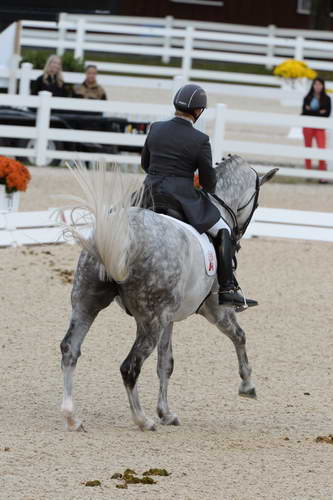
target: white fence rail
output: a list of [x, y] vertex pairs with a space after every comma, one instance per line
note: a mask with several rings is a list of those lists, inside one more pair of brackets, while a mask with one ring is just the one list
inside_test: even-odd
[[[239, 96], [260, 99], [276, 100], [283, 104], [301, 107], [303, 98], [307, 90], [306, 85], [303, 89], [293, 90], [281, 86], [282, 80], [273, 76], [246, 74], [212, 71], [191, 70], [191, 76], [193, 80], [203, 86], [209, 94], [213, 94]], [[170, 78], [151, 78], [155, 71], [155, 67], [135, 65], [104, 63], [99, 63], [98, 68], [103, 71], [124, 72], [147, 75], [144, 77], [100, 74], [98, 78], [101, 85], [111, 87], [145, 88], [169, 90], [173, 95], [178, 88], [186, 82], [181, 75], [180, 69], [175, 72], [173, 68], [162, 68], [164, 75]], [[18, 89], [20, 95], [30, 95], [30, 83], [40, 75], [42, 71], [33, 69], [31, 63], [23, 63], [21, 68], [12, 69], [11, 73], [7, 68], [0, 68], [0, 77], [8, 78], [10, 73], [14, 79], [14, 94], [15, 92], [15, 81], [19, 82]], [[78, 84], [84, 80], [84, 74], [76, 72], [64, 72], [65, 83]], [[237, 84], [205, 82], [201, 81], [204, 77], [211, 80], [220, 80], [224, 82], [237, 82]], [[333, 89], [333, 82], [326, 82], [327, 89]], [[243, 82], [247, 85], [239, 85]]]
[[255, 212], [252, 220], [245, 234], [246, 239], [254, 236], [311, 240], [329, 242], [333, 242], [333, 214], [325, 212], [317, 212], [271, 208], [267, 208], [259, 207]]
[[[281, 81], [275, 77], [271, 77], [263, 75], [253, 75], [207, 71], [206, 77], [212, 79], [221, 79], [225, 81], [234, 81], [247, 83], [247, 85], [233, 85], [222, 83], [198, 82], [205, 87], [206, 91], [210, 94], [219, 94], [241, 96], [247, 96], [253, 98], [274, 100], [291, 103], [296, 106], [301, 106], [305, 91], [291, 91], [284, 88], [260, 87], [248, 84], [253, 83], [264, 85], [280, 85]], [[130, 76], [108, 75], [101, 74], [98, 78], [101, 85], [111, 87], [115, 86], [139, 88], [148, 88], [168, 90], [173, 94], [185, 81], [178, 70], [176, 73], [168, 68], [162, 68], [167, 76], [173, 76], [173, 78], [143, 78]], [[21, 69], [17, 68], [16, 77], [19, 81], [19, 91], [20, 95], [29, 95], [31, 81], [35, 80], [41, 74], [41, 70], [33, 70], [31, 63], [23, 63]], [[98, 66], [99, 70], [118, 71], [126, 71], [125, 66], [130, 66], [128, 69], [130, 73], [139, 74], [145, 74], [154, 69], [148, 66], [131, 65], [106, 63], [100, 63]], [[64, 72], [65, 83], [76, 84], [82, 83], [84, 76], [82, 73], [74, 72]], [[194, 79], [198, 78], [202, 79], [203, 75], [200, 71], [192, 70], [191, 74]], [[329, 82], [328, 87], [333, 87], [333, 82]], [[0, 77], [2, 74], [0, 67]]]
[[[333, 242], [333, 214], [324, 212], [313, 212], [259, 207], [255, 212], [252, 220], [245, 234], [246, 238], [261, 236], [265, 237], [286, 238]], [[0, 213], [0, 248], [9, 246], [51, 244], [65, 242], [60, 225], [53, 208], [48, 211]], [[62, 214], [63, 222], [71, 224], [70, 211], [66, 210]], [[73, 239], [65, 241], [73, 243]]]
[[[167, 118], [173, 114], [172, 106], [142, 103], [129, 103], [117, 101], [105, 101], [62, 98], [52, 97], [49, 92], [40, 92], [38, 96], [20, 96], [0, 94], [0, 106], [4, 105], [37, 108], [36, 127], [0, 125], [0, 137], [23, 138], [36, 140], [33, 149], [6, 147], [0, 147], [0, 154], [36, 157], [36, 164], [42, 167], [46, 162], [46, 158], [81, 160], [91, 161], [100, 158], [121, 163], [130, 163], [135, 165], [140, 163], [140, 155], [112, 155], [59, 150], [52, 150], [48, 148], [48, 141], [53, 141], [83, 143], [92, 143], [134, 146], [142, 147], [146, 138], [144, 134], [117, 133], [62, 129], [50, 127], [50, 115], [52, 110], [69, 110], [117, 113], [132, 113], [142, 118], [147, 117], [156, 119]], [[293, 158], [304, 158], [333, 160], [333, 149], [308, 148], [278, 144], [270, 144], [259, 142], [225, 140], [225, 130], [229, 123], [246, 123], [256, 125], [266, 125], [280, 127], [286, 127], [286, 119], [289, 126], [320, 128], [333, 129], [333, 118], [321, 118], [235, 110], [229, 109], [224, 104], [218, 104], [215, 109], [206, 110], [205, 119], [214, 121], [212, 138], [213, 154], [213, 161], [219, 161], [226, 153], [242, 153]], [[320, 178], [333, 179], [333, 172], [320, 172]], [[310, 172], [302, 171], [305, 177], [317, 177], [318, 172]]]
[[[189, 80], [194, 59], [217, 61], [228, 61], [251, 64], [259, 64], [271, 67], [280, 63], [287, 57], [292, 57], [296, 59], [305, 60], [315, 69], [332, 70], [331, 54], [333, 50], [333, 43], [329, 41], [319, 41], [307, 39], [300, 35], [293, 38], [281, 37], [271, 28], [268, 34], [260, 34], [229, 33], [225, 27], [222, 32], [220, 27], [217, 31], [201, 30], [199, 25], [172, 23], [170, 19], [161, 25], [147, 21], [148, 25], [142, 24], [131, 24], [126, 20], [126, 24], [99, 22], [81, 16], [76, 18], [63, 16], [58, 25], [53, 24], [53, 29], [57, 30], [58, 37], [50, 35], [50, 23], [35, 23], [24, 21], [24, 28], [21, 42], [23, 46], [36, 47], [45, 47], [55, 49], [60, 55], [67, 49], [74, 50], [75, 57], [83, 57], [86, 51], [93, 51], [106, 53], [137, 54], [149, 56], [161, 56], [164, 62], [168, 62], [172, 57], [181, 59], [182, 76]], [[35, 30], [29, 31], [33, 26], [43, 28], [38, 34]], [[314, 61], [306, 60], [310, 57], [315, 57]]]
[[[221, 117], [222, 122], [220, 126], [221, 133], [217, 128], [214, 133], [221, 139], [227, 123], [237, 123], [255, 125], [266, 125], [272, 127], [297, 127], [324, 128], [327, 130], [333, 130], [333, 118], [324, 118], [282, 114], [235, 110], [229, 109], [222, 104], [217, 104], [217, 112]], [[293, 146], [282, 144], [268, 143], [249, 141], [244, 141], [224, 140], [216, 141], [215, 148], [215, 154], [218, 158], [226, 152], [233, 151], [241, 153], [245, 153], [259, 155], [275, 155], [280, 157], [295, 158], [303, 158], [329, 160], [333, 159], [333, 149], [306, 148], [299, 146]], [[219, 152], [216, 148], [220, 148]]]

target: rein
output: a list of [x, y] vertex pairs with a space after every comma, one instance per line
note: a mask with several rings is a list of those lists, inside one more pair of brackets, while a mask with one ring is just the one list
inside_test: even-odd
[[237, 214], [244, 209], [254, 200], [252, 209], [250, 214], [241, 228], [239, 226], [237, 219], [236, 213], [219, 197], [215, 194], [210, 194], [229, 214], [232, 220], [233, 226], [231, 229], [231, 236], [233, 241], [236, 246], [236, 250], [238, 251], [240, 247], [238, 243], [239, 239], [243, 236], [252, 218], [254, 212], [258, 206], [258, 200], [260, 187], [260, 183], [258, 173], [253, 169], [252, 169], [256, 174], [256, 186], [255, 191], [246, 204], [241, 207], [237, 209]]

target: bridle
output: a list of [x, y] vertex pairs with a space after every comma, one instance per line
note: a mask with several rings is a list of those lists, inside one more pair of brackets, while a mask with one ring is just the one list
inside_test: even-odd
[[[258, 206], [258, 200], [260, 188], [260, 182], [258, 174], [254, 169], [252, 169], [256, 175], [256, 187], [254, 192], [248, 201], [242, 206], [238, 208], [236, 213], [220, 198], [215, 194], [211, 194], [212, 197], [227, 211], [231, 218], [233, 226], [231, 229], [231, 237], [236, 247], [237, 252], [240, 247], [238, 242], [244, 234], [252, 218], [254, 212]], [[237, 220], [237, 215], [249, 205], [253, 200], [253, 204], [251, 212], [249, 216], [246, 220], [244, 224], [240, 227]]]

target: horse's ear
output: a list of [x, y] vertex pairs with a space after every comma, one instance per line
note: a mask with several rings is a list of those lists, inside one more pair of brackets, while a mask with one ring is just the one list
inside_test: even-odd
[[268, 181], [272, 179], [277, 172], [278, 172], [279, 168], [276, 168], [272, 169], [260, 178], [260, 186], [261, 186]]

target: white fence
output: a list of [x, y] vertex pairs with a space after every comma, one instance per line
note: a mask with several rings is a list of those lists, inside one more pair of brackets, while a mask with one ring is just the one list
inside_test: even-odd
[[[252, 220], [245, 234], [245, 238], [262, 236], [263, 237], [286, 238], [333, 242], [333, 213], [267, 208], [259, 207], [255, 212]], [[62, 243], [65, 242], [54, 208], [48, 211], [18, 212], [0, 213], [0, 247]], [[70, 211], [66, 210], [62, 214], [63, 221], [71, 225]], [[72, 243], [74, 240], [66, 240]]]
[[[51, 111], [61, 109], [65, 110], [103, 112], [113, 114], [130, 113], [139, 115], [142, 119], [146, 117], [157, 119], [170, 117], [173, 113], [173, 106], [141, 103], [129, 103], [117, 101], [105, 101], [62, 98], [52, 97], [49, 92], [40, 92], [38, 96], [20, 96], [0, 94], [0, 106], [4, 105], [37, 108], [36, 127], [0, 125], [0, 137], [22, 138], [34, 140], [33, 149], [6, 147], [0, 147], [0, 154], [8, 155], [36, 157], [36, 165], [43, 166], [48, 158], [92, 161], [102, 157], [109, 161], [136, 165], [140, 164], [140, 155], [112, 155], [49, 149], [48, 145], [49, 141], [84, 143], [93, 143], [142, 147], [146, 138], [144, 134], [137, 135], [126, 133], [118, 133], [81, 130], [62, 129], [50, 127], [50, 119]], [[213, 121], [213, 134], [212, 138], [213, 160], [218, 161], [227, 153], [243, 153], [259, 155], [280, 156], [291, 158], [304, 158], [333, 160], [333, 149], [308, 148], [276, 144], [269, 144], [261, 142], [225, 140], [225, 129], [229, 123], [245, 123], [256, 125], [265, 125], [281, 127], [286, 127], [286, 119], [289, 126], [321, 128], [325, 122], [325, 129], [333, 130], [333, 119], [255, 112], [228, 109], [225, 105], [219, 103], [215, 109], [209, 108], [205, 113], [205, 120]], [[333, 179], [333, 172], [320, 172], [302, 171], [304, 177], [316, 177], [320, 174], [322, 179]], [[280, 169], [281, 175], [285, 169]]]
[[[293, 38], [277, 36], [272, 27], [269, 34], [258, 34], [254, 26], [251, 34], [233, 33], [220, 28], [216, 31], [200, 29], [200, 25], [179, 23], [174, 23], [169, 19], [163, 27], [144, 18], [141, 25], [134, 25], [125, 20], [126, 24], [92, 21], [81, 16], [67, 19], [63, 16], [60, 20], [59, 24], [27, 21], [23, 23], [24, 28], [21, 42], [23, 46], [52, 48], [60, 54], [67, 49], [74, 50], [75, 57], [83, 57], [86, 51], [137, 55], [158, 56], [166, 63], [173, 57], [181, 60], [181, 74], [186, 79], [191, 78], [193, 60], [225, 61], [252, 64], [258, 64], [271, 67], [280, 63], [287, 57], [291, 57], [308, 62], [313, 69], [332, 70], [331, 54], [333, 50], [333, 43], [307, 39], [300, 35]], [[200, 70], [203, 79], [207, 79], [206, 71]], [[157, 66], [154, 74], [159, 74]], [[306, 59], [315, 56], [315, 60]], [[34, 27], [43, 29], [35, 30]]]
[[[255, 75], [220, 72], [214, 72], [216, 77], [228, 81], [244, 82], [248, 85], [244, 85], [206, 82], [197, 82], [205, 87], [205, 90], [210, 94], [230, 95], [248, 97], [252, 98], [274, 100], [300, 107], [306, 90], [289, 90], [286, 88], [276, 88], [251, 85], [253, 83], [264, 85], [281, 85], [281, 80], [275, 77], [271, 77], [263, 75]], [[165, 71], [174, 78], [144, 78], [132, 76], [107, 75], [101, 74], [98, 78], [100, 85], [111, 87], [116, 86], [138, 88], [147, 88], [169, 90], [173, 95], [178, 88], [186, 82], [179, 72], [173, 76], [173, 72]], [[42, 74], [40, 70], [34, 70], [31, 63], [23, 63], [21, 67], [16, 69], [15, 77], [19, 82], [19, 95], [30, 95], [30, 83]], [[97, 66], [102, 71], [106, 69], [109, 71], [124, 71], [124, 66], [129, 66], [129, 72], [136, 74], [147, 74], [151, 68], [151, 66], [129, 65], [105, 63], [101, 63]], [[64, 72], [64, 78], [66, 83], [75, 84], [82, 83], [84, 76], [82, 73], [74, 72]], [[0, 76], [5, 76], [9, 74], [9, 70], [3, 71], [0, 69]], [[333, 82], [329, 82], [328, 86], [333, 87]], [[168, 70], [168, 68], [161, 69]]]
[[[247, 111], [228, 109], [224, 104], [217, 104], [217, 116], [219, 117], [216, 121], [214, 136], [220, 139], [214, 143], [214, 151], [215, 157], [220, 158], [224, 154], [231, 151], [239, 153], [244, 153], [257, 155], [274, 156], [292, 158], [299, 158], [320, 159], [329, 161], [333, 160], [333, 149], [306, 148], [301, 146], [293, 146], [282, 144], [247, 141], [224, 140], [226, 124], [231, 123], [249, 124], [255, 126], [284, 127], [297, 127], [324, 128], [330, 132], [333, 128], [333, 118], [325, 118], [273, 113]], [[327, 173], [328, 178], [333, 178], [333, 173]]]
[[259, 207], [255, 212], [252, 220], [245, 234], [246, 239], [254, 236], [311, 240], [318, 241], [333, 242], [333, 214], [325, 212], [317, 212], [271, 208], [267, 208]]
[[[247, 74], [211, 71], [209, 77], [232, 82], [243, 82], [247, 85], [223, 83], [217, 83], [197, 81], [201, 86], [202, 84], [209, 95], [214, 94], [246, 97], [260, 99], [277, 100], [283, 105], [293, 106], [300, 108], [309, 83], [298, 89], [292, 90], [284, 85], [280, 87], [283, 82], [279, 78], [262, 75]], [[167, 90], [173, 95], [180, 86], [186, 83], [179, 71], [175, 73], [168, 68], [162, 68], [169, 78], [152, 78], [148, 76], [155, 71], [151, 66], [104, 63], [99, 63], [98, 69], [119, 72], [125, 71], [125, 65], [130, 73], [147, 75], [144, 77], [100, 74], [98, 78], [100, 84], [109, 87], [149, 88]], [[11, 70], [0, 67], [0, 77], [9, 78], [10, 74], [12, 80], [10, 93], [15, 93], [17, 86], [15, 82], [19, 82], [18, 88], [20, 95], [30, 95], [30, 83], [40, 75], [42, 71], [33, 69], [31, 63], [23, 63], [20, 69], [17, 58]], [[76, 72], [64, 72], [65, 83], [78, 84], [84, 80], [84, 74]], [[326, 82], [326, 87], [333, 90], [333, 82]], [[195, 82], [196, 69], [192, 73]], [[274, 84], [275, 88], [270, 87]], [[16, 62], [16, 68], [13, 67]]]
[[109, 161], [116, 161], [120, 163], [140, 164], [139, 155], [112, 155], [48, 149], [48, 141], [103, 144], [135, 146], [142, 147], [146, 136], [141, 134], [102, 132], [83, 130], [62, 129], [50, 127], [50, 119], [51, 111], [62, 109], [63, 110], [84, 111], [110, 113], [114, 116], [124, 114], [140, 116], [141, 120], [147, 116], [147, 120], [165, 118], [172, 116], [172, 106], [153, 104], [148, 106], [144, 103], [131, 103], [116, 101], [102, 101], [51, 97], [51, 93], [43, 91], [37, 96], [23, 96], [0, 94], [0, 105], [22, 107], [37, 108], [36, 127], [0, 125], [0, 138], [17, 138], [31, 139], [35, 142], [33, 149], [10, 147], [0, 147], [0, 154], [8, 155], [36, 157], [36, 165], [43, 166], [48, 158], [94, 161], [101, 157]]

